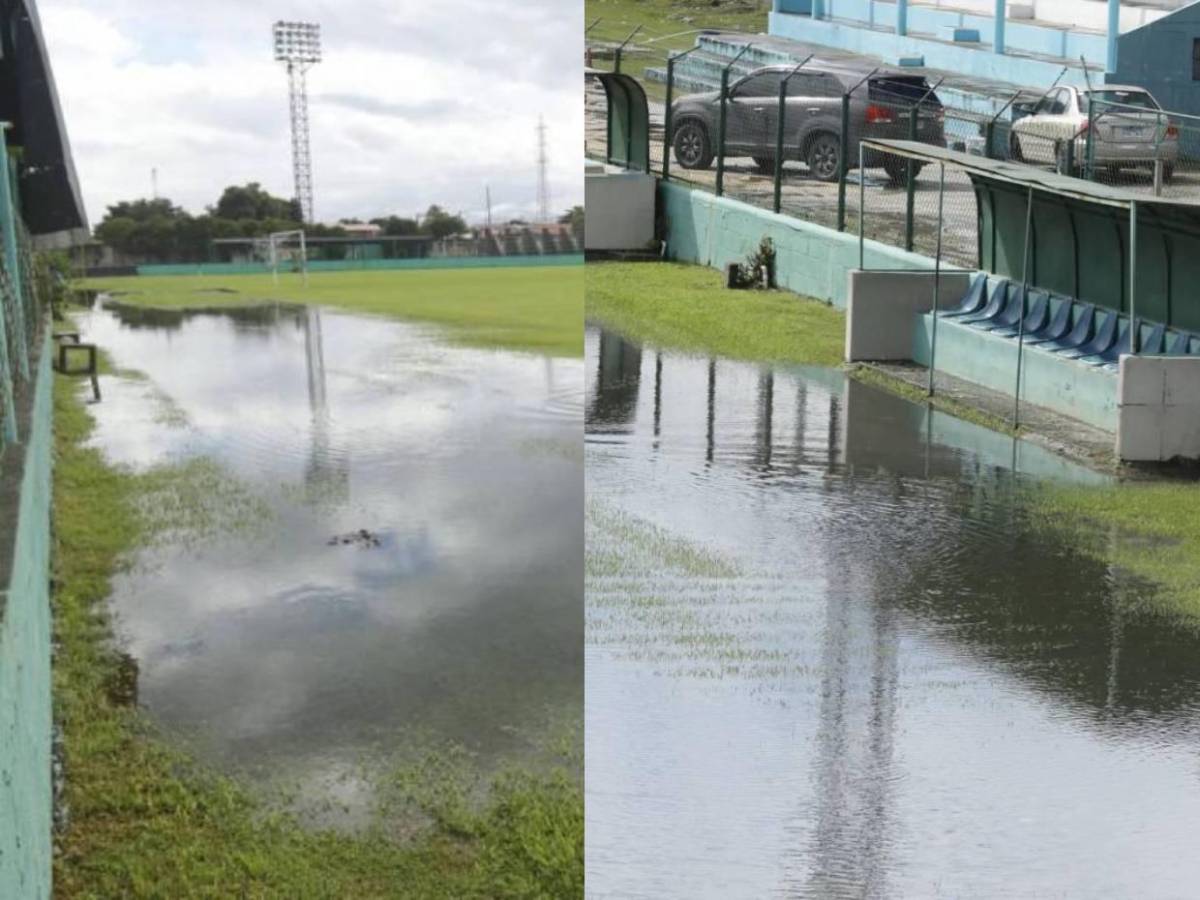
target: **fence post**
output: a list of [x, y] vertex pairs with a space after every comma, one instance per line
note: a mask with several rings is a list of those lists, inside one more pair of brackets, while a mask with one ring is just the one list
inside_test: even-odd
[[1021, 307], [1019, 311], [1017, 352], [1013, 426], [1015, 432], [1019, 427], [1020, 390], [1024, 339], [1024, 325], [1030, 278], [1030, 268], [1033, 202], [1034, 189], [1031, 185], [1028, 190], [1027, 213], [1023, 250], [1022, 285]]
[[786, 112], [786, 99], [788, 82], [786, 78], [780, 81], [778, 100], [778, 109], [774, 166], [774, 182], [773, 211], [778, 214], [781, 210], [781, 195], [784, 139]]
[[[840, 133], [839, 169], [837, 208], [837, 229], [840, 233], [845, 231], [846, 208], [846, 184], [849, 167], [848, 161], [850, 106], [850, 92], [844, 92], [842, 97]], [[861, 170], [858, 177], [862, 178]]]
[[24, 306], [25, 298], [17, 239], [17, 220], [19, 213], [15, 206], [12, 178], [14, 172], [7, 149], [6, 123], [0, 129], [0, 202], [0, 229], [3, 229], [4, 260], [14, 294], [13, 313], [13, 326], [18, 369], [22, 380], [29, 381], [28, 343], [29, 335], [26, 322]]
[[[910, 157], [906, 164], [906, 206], [905, 229], [905, 250], [911, 252], [914, 246], [914, 208], [916, 171], [914, 160]], [[916, 141], [918, 132], [918, 121], [919, 105], [914, 105], [910, 111], [909, 132], [909, 140]]]
[[1130, 351], [1132, 355], [1137, 355], [1140, 343], [1138, 329], [1138, 322], [1136, 314], [1136, 283], [1137, 261], [1137, 201], [1130, 201], [1130, 263], [1129, 267], [1130, 273], [1129, 291], [1130, 295]]
[[668, 54], [667, 65], [667, 78], [664, 117], [662, 180], [669, 181], [670, 159], [672, 151], [673, 129], [673, 115], [672, 110], [675, 57]]
[[717, 164], [715, 190], [716, 196], [722, 196], [723, 192], [725, 142], [727, 118], [727, 113], [728, 67], [722, 70], [720, 81], [720, 89], [718, 129]]
[[993, 148], [995, 129], [995, 120], [991, 119], [984, 125], [984, 156], [989, 159], [993, 158]]
[[933, 397], [935, 387], [934, 380], [936, 360], [937, 327], [940, 303], [940, 281], [944, 200], [945, 178], [945, 163], [941, 161], [939, 172], [939, 190], [936, 244], [931, 331], [930, 362], [928, 377], [928, 396]]

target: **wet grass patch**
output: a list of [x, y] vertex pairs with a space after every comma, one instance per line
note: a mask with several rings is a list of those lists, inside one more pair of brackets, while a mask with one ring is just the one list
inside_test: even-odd
[[1118, 566], [1160, 586], [1147, 602], [1154, 604], [1159, 612], [1183, 616], [1200, 626], [1200, 519], [1196, 511], [1200, 506], [1200, 484], [1189, 482], [1134, 482], [1099, 486], [1079, 486], [1045, 483], [1027, 488], [1027, 512], [1036, 526], [1067, 536], [1093, 556]]
[[[66, 824], [56, 837], [55, 890], [61, 897], [403, 897], [407, 898], [582, 897], [583, 801], [579, 780], [569, 766], [541, 774], [510, 770], [489, 779], [481, 802], [467, 806], [431, 804], [428, 825], [403, 842], [378, 824], [356, 835], [305, 829], [291, 816], [270, 810], [236, 782], [213, 773], [163, 738], [129, 700], [129, 665], [115, 643], [107, 609], [112, 577], [131, 562], [133, 552], [164, 534], [180, 535], [197, 528], [232, 527], [205, 497], [222, 474], [205, 466], [140, 473], [110, 465], [88, 441], [94, 425], [72, 378], [55, 377], [54, 590], [54, 703], [64, 742]], [[426, 784], [435, 797], [456, 789]]]
[[843, 360], [845, 315], [827, 304], [784, 291], [732, 290], [725, 288], [721, 274], [709, 268], [675, 263], [605, 263], [591, 263], [586, 268], [585, 310], [588, 317], [632, 339], [659, 347], [751, 361], [837, 366]]
[[923, 390], [901, 379], [888, 374], [873, 366], [862, 364], [851, 364], [846, 370], [849, 376], [862, 383], [885, 390], [918, 405], [926, 405], [962, 420], [1008, 436], [1019, 435], [1020, 429], [1014, 430], [1011, 422], [974, 406], [936, 392], [932, 398]]
[[121, 295], [123, 302], [137, 306], [181, 310], [251, 305], [274, 302], [317, 304], [359, 313], [427, 322], [445, 329], [451, 340], [467, 345], [569, 357], [582, 355], [582, 298], [585, 267], [577, 265], [531, 267], [311, 273], [306, 288], [299, 275], [287, 274], [275, 285], [270, 275], [142, 276], [90, 279], [81, 284], [86, 289]]

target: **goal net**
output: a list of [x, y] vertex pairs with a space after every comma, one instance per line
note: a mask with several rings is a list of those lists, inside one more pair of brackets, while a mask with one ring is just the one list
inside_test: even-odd
[[266, 255], [273, 274], [274, 282], [278, 284], [280, 271], [300, 273], [307, 286], [307, 257], [305, 232], [300, 230], [270, 233], [267, 238]]

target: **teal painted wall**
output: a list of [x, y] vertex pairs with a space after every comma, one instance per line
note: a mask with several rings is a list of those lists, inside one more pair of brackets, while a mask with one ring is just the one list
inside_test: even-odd
[[0, 897], [36, 900], [50, 896], [52, 809], [51, 754], [51, 639], [49, 586], [52, 435], [51, 356], [48, 334], [40, 357], [32, 416], [25, 442], [6, 452], [25, 451], [11, 581], [0, 597]]
[[[859, 268], [859, 247], [857, 233], [841, 232], [674, 183], [659, 181], [659, 203], [666, 222], [667, 253], [670, 258], [723, 269], [729, 263], [742, 262], [757, 249], [762, 237], [771, 237], [776, 249], [776, 280], [780, 287], [845, 308], [849, 270]], [[933, 259], [868, 240], [865, 244], [865, 266], [869, 269], [932, 269]]]
[[[1113, 372], [1073, 361], [1036, 348], [1025, 347], [1022, 363], [1022, 401], [1047, 408], [1114, 433], [1117, 426], [1117, 375]], [[1014, 390], [1017, 344], [1016, 340], [990, 335], [980, 329], [939, 318], [937, 333], [936, 364], [937, 370], [1012, 396]], [[932, 323], [930, 314], [923, 314], [914, 320], [913, 361], [929, 366]]]
[[[584, 257], [580, 254], [537, 256], [457, 257], [434, 257], [411, 259], [372, 259], [311, 261], [308, 266], [310, 272], [331, 271], [358, 271], [383, 270], [493, 268], [582, 265]], [[138, 275], [218, 275], [269, 274], [271, 270], [267, 264], [214, 263], [141, 265], [137, 269]]]

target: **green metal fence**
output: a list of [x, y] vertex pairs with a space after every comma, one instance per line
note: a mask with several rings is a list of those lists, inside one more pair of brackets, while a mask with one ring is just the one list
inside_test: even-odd
[[45, 316], [39, 296], [31, 239], [20, 218], [16, 167], [7, 149], [0, 128], [0, 450], [21, 440], [18, 428], [17, 403], [30, 392], [32, 381], [31, 359], [42, 335]]

